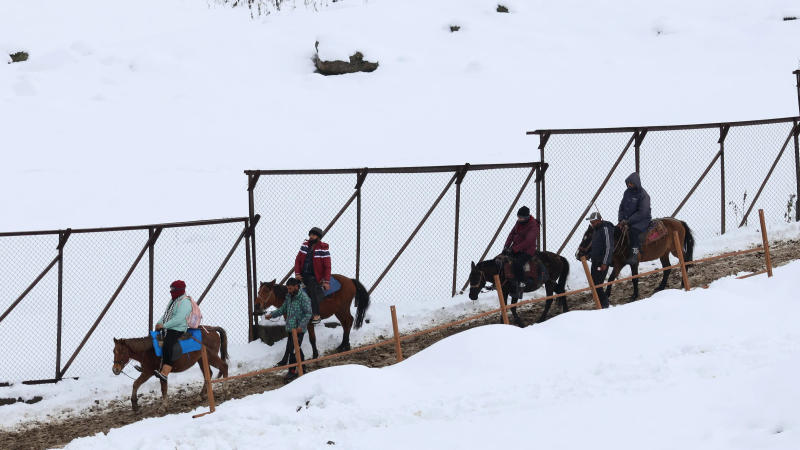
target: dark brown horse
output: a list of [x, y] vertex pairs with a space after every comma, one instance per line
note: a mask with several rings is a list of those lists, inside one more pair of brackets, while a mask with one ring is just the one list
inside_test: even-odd
[[[566, 258], [551, 252], [538, 252], [538, 257], [547, 269], [547, 280], [538, 279], [534, 285], [526, 284], [524, 292], [532, 292], [544, 285], [546, 290], [546, 295], [550, 296], [556, 293], [564, 293], [569, 270], [569, 264]], [[478, 264], [472, 262], [469, 284], [469, 296], [470, 300], [476, 300], [481, 290], [488, 283], [494, 284], [494, 274], [499, 275], [503, 292], [504, 302], [508, 304], [507, 298], [512, 288], [512, 280], [505, 277], [505, 271], [502, 267], [502, 263], [498, 264], [497, 259], [480, 261]], [[540, 322], [545, 319], [552, 303], [552, 299], [548, 299], [541, 315], [536, 322]], [[525, 326], [513, 306], [511, 312], [516, 322], [520, 327]], [[567, 312], [568, 308], [566, 296], [558, 298], [563, 312]], [[517, 303], [518, 299], [512, 296], [512, 306]]]
[[[337, 274], [332, 275], [341, 285], [341, 289], [326, 298], [319, 304], [320, 314], [323, 319], [336, 315], [344, 331], [342, 342], [337, 351], [351, 350], [349, 339], [350, 331], [353, 326], [357, 329], [362, 326], [366, 312], [370, 304], [370, 296], [366, 289], [359, 281]], [[270, 282], [261, 282], [255, 303], [258, 309], [265, 311], [269, 306], [280, 307], [285, 300], [287, 290], [284, 285], [277, 284], [275, 279]], [[308, 329], [309, 338], [313, 352], [313, 358], [319, 357], [319, 353], [316, 344], [316, 338], [313, 324], [309, 322]], [[350, 311], [350, 306], [354, 299], [356, 304], [356, 314], [355, 321]], [[280, 362], [285, 363], [288, 355], [284, 355], [284, 359]]]
[[[685, 222], [672, 218], [655, 219], [660, 220], [666, 229], [667, 233], [650, 242], [642, 239], [643, 244], [639, 256], [639, 261], [631, 266], [632, 275], [638, 275], [638, 262], [651, 261], [659, 258], [663, 268], [670, 265], [669, 253], [677, 257], [677, 251], [674, 240], [674, 232], [678, 232], [679, 242], [681, 243], [685, 261], [693, 261], [694, 240], [691, 230]], [[612, 263], [613, 269], [608, 281], [614, 281], [622, 270], [627, 264], [627, 257], [630, 253], [629, 241], [625, 235], [627, 231], [615, 226], [615, 245]], [[576, 253], [576, 259], [589, 255], [591, 248], [594, 228], [590, 225], [584, 235]], [[665, 270], [663, 274], [662, 281], [656, 289], [658, 291], [665, 289], [671, 270]], [[638, 278], [633, 280], [633, 292], [631, 300], [635, 300], [639, 298]], [[606, 295], [610, 297], [612, 285], [606, 287]]]
[[[155, 355], [152, 338], [148, 336], [142, 338], [114, 339], [114, 362], [112, 370], [115, 375], [119, 375], [131, 359], [140, 362], [141, 375], [133, 382], [131, 401], [133, 410], [138, 411], [137, 389], [146, 381], [154, 375], [154, 371], [160, 367], [161, 359]], [[202, 342], [206, 349], [209, 364], [219, 370], [218, 377], [228, 377], [228, 367], [227, 336], [225, 330], [219, 327], [201, 325], [200, 329], [202, 333]], [[190, 353], [182, 355], [173, 362], [172, 372], [181, 372], [186, 370], [196, 363], [202, 372], [201, 351], [195, 351]], [[162, 402], [160, 409], [165, 412], [168, 405], [167, 394], [168, 386], [166, 381], [161, 381]], [[205, 399], [207, 394], [205, 382], [200, 394], [201, 399]]]

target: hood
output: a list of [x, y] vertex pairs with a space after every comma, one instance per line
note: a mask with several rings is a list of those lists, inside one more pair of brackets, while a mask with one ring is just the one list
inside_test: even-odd
[[632, 183], [635, 187], [637, 189], [641, 189], [641, 184], [639, 174], [636, 172], [634, 172], [625, 179], [626, 188], [628, 183]]

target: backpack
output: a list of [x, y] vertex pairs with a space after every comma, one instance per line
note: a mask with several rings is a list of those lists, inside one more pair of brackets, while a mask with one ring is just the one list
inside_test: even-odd
[[187, 324], [188, 328], [197, 328], [200, 326], [202, 319], [202, 314], [197, 304], [191, 297], [187, 296], [191, 304], [191, 311], [187, 318]]

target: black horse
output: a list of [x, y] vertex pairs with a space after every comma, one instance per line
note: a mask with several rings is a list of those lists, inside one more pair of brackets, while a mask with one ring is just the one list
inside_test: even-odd
[[[566, 258], [551, 252], [539, 252], [537, 257], [541, 260], [547, 270], [547, 280], [537, 279], [535, 285], [526, 284], [524, 292], [532, 292], [538, 289], [544, 284], [547, 296], [551, 296], [555, 293], [564, 293], [569, 270], [569, 264]], [[508, 304], [508, 296], [512, 286], [512, 279], [506, 279], [502, 264], [496, 259], [482, 261], [477, 264], [473, 262], [469, 280], [469, 296], [470, 300], [476, 300], [480, 292], [485, 286], [487, 282], [494, 285], [494, 275], [499, 275], [505, 304]], [[543, 313], [536, 322], [540, 322], [545, 319], [552, 303], [552, 299], [547, 299]], [[525, 326], [513, 306], [511, 312], [516, 322], [520, 327]], [[563, 312], [567, 312], [568, 308], [566, 296], [558, 298]], [[512, 305], [516, 304], [518, 299], [512, 295]]]
[[[670, 265], [669, 254], [677, 255], [673, 234], [677, 232], [682, 251], [686, 262], [693, 261], [694, 238], [689, 226], [684, 222], [677, 219], [667, 217], [659, 219], [667, 231], [663, 236], [650, 242], [644, 242], [639, 255], [639, 261], [631, 266], [632, 275], [638, 275], [638, 263], [658, 259], [662, 262], [662, 268]], [[621, 270], [627, 265], [627, 256], [630, 252], [629, 241], [624, 231], [615, 226], [615, 247], [612, 259], [613, 269], [608, 281], [614, 281], [618, 276]], [[590, 225], [584, 234], [575, 255], [578, 260], [590, 253], [594, 228]], [[671, 270], [665, 270], [662, 279], [655, 292], [665, 289]], [[638, 277], [633, 280], [633, 293], [630, 301], [637, 300], [639, 296], [638, 283]], [[606, 287], [606, 295], [610, 298], [612, 285]]]

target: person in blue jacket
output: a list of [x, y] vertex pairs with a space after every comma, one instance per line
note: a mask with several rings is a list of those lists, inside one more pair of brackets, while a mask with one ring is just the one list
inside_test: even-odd
[[641, 186], [640, 178], [638, 173], [634, 172], [625, 179], [626, 189], [619, 207], [618, 222], [618, 227], [622, 227], [626, 223], [629, 227], [629, 234], [631, 251], [627, 264], [637, 264], [640, 250], [640, 243], [639, 238], [641, 233], [645, 231], [651, 222], [651, 217], [650, 196]]

